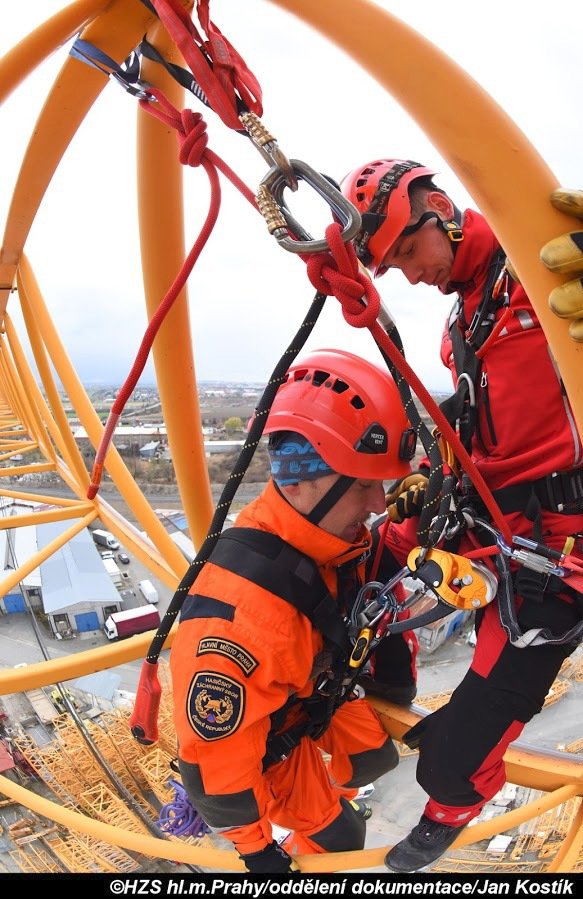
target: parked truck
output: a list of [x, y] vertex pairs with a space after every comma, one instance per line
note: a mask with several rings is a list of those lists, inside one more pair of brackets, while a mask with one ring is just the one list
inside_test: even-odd
[[160, 625], [160, 617], [158, 611], [149, 607], [142, 607], [130, 609], [113, 613], [104, 621], [104, 632], [109, 640], [113, 640], [141, 633], [148, 630], [156, 628]]
[[114, 559], [106, 558], [102, 559], [103, 564], [113, 583], [116, 587], [121, 589], [123, 585], [122, 574]]
[[115, 550], [119, 549], [120, 544], [111, 532], [99, 529], [95, 529], [92, 533], [93, 539], [95, 543], [106, 548], [106, 549]]
[[159, 600], [159, 595], [153, 583], [149, 580], [146, 579], [139, 582], [138, 586], [139, 590], [146, 601], [151, 604], [156, 604]]

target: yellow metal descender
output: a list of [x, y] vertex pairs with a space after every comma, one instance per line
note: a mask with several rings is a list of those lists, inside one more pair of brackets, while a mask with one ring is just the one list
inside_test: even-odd
[[[456, 554], [433, 548], [426, 551], [423, 555], [419, 546], [409, 553], [407, 564], [413, 575], [421, 580], [444, 602], [453, 609], [477, 610], [491, 602], [496, 594], [497, 580], [494, 574], [484, 565]], [[421, 556], [421, 562], [417, 564]]]

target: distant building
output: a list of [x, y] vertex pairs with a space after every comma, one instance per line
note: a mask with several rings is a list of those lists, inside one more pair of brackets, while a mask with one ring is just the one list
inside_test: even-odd
[[[27, 612], [29, 608], [41, 610], [46, 616], [52, 632], [62, 638], [86, 631], [100, 630], [107, 615], [122, 608], [122, 598], [104, 568], [102, 560], [88, 530], [83, 530], [39, 566], [23, 578], [21, 582], [0, 598], [0, 613], [6, 614]], [[50, 523], [0, 530], [0, 580], [5, 577], [71, 527], [70, 520]], [[1, 504], [4, 517], [20, 514], [26, 509], [39, 508], [37, 503], [21, 501], [8, 506], [9, 500], [3, 499]]]
[[151, 460], [155, 458], [159, 455], [161, 445], [160, 441], [151, 441], [146, 444], [140, 448], [139, 453], [140, 457], [146, 459]]
[[[101, 629], [106, 618], [112, 613], [121, 609], [122, 599], [104, 568], [103, 563], [89, 531], [84, 529], [40, 565], [42, 598], [42, 605], [54, 634], [64, 637], [77, 633]], [[70, 527], [70, 521], [43, 524], [36, 527], [39, 551]]]
[[244, 444], [244, 440], [232, 440], [226, 441], [205, 441], [204, 444], [205, 454], [208, 456], [215, 454], [239, 451]]
[[[7, 528], [0, 530], [0, 575], [2, 579], [37, 552], [36, 533], [36, 527], [20, 527], [16, 528]], [[31, 601], [40, 600], [41, 590], [41, 577], [39, 568], [36, 568], [6, 594], [0, 598], [0, 612], [8, 614], [16, 612], [25, 612], [27, 609], [25, 596]], [[16, 502], [9, 498], [1, 497], [0, 502], [0, 507], [3, 518], [12, 517], [38, 507], [35, 502], [20, 500]]]
[[[131, 449], [138, 452], [142, 458], [152, 458], [152, 446], [156, 446], [158, 455], [167, 451], [167, 432], [164, 424], [153, 426], [129, 426], [117, 425], [113, 435], [113, 442], [118, 450], [126, 452]], [[243, 444], [243, 440], [228, 440], [222, 441], [204, 440], [204, 447], [206, 456], [217, 453], [226, 453], [238, 450]], [[73, 428], [73, 436], [81, 449], [93, 449], [84, 427]], [[206, 427], [202, 429], [204, 437], [216, 433], [218, 429], [213, 427]], [[170, 458], [169, 449], [165, 458]], [[159, 449], [162, 444], [163, 449]]]

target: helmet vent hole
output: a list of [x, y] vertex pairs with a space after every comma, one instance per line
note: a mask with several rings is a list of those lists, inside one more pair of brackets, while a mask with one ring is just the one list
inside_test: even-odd
[[307, 373], [307, 369], [305, 368], [303, 369], [299, 369], [293, 372], [293, 377], [294, 381], [297, 381], [302, 380], [306, 377]]
[[337, 393], [340, 394], [344, 393], [348, 388], [348, 384], [340, 379], [336, 379], [336, 380], [332, 386], [332, 390]]
[[316, 370], [313, 375], [312, 379], [314, 386], [318, 387], [328, 380], [330, 373], [319, 370]]
[[365, 405], [364, 401], [357, 395], [355, 395], [350, 401], [351, 405], [352, 405], [357, 409], [362, 409], [366, 406]]

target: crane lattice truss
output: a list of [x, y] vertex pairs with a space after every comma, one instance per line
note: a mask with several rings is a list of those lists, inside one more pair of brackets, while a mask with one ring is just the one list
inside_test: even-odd
[[100, 866], [102, 871], [107, 872], [123, 872], [128, 873], [139, 870], [140, 866], [137, 861], [118, 847], [112, 846], [83, 834], [69, 834], [69, 839], [74, 839], [94, 856]]
[[10, 856], [23, 873], [30, 874], [41, 873], [62, 874], [64, 870], [57, 860], [45, 849], [41, 846], [37, 846], [32, 843], [26, 846], [10, 852]]
[[160, 748], [154, 748], [138, 761], [138, 766], [149, 788], [163, 806], [172, 801], [174, 793], [172, 787], [168, 785], [169, 775], [171, 771], [170, 764], [172, 757]]
[[[16, 504], [35, 503], [0, 523], [0, 530], [56, 521], [68, 522], [61, 536], [2, 575], [0, 597], [9, 594], [24, 578], [98, 518], [158, 578], [172, 590], [184, 574], [187, 563], [142, 493], [113, 445], [107, 454], [105, 469], [138, 526], [129, 523], [99, 495], [87, 499], [89, 480], [86, 464], [71, 432], [66, 407], [70, 407], [96, 449], [104, 430], [70, 361], [25, 251], [29, 234], [58, 167], [81, 123], [108, 83], [107, 76], [83, 66], [65, 51], [62, 67], [36, 121], [16, 180], [0, 255], [0, 496]], [[183, 290], [154, 345], [162, 411], [189, 530], [196, 546], [202, 545], [213, 512], [205, 457], [186, 294]], [[115, 0], [75, 0], [0, 59], [0, 101], [51, 54], [62, 50], [73, 35], [81, 34], [113, 59], [124, 60], [145, 34], [164, 57], [175, 52], [147, 5]], [[183, 224], [176, 212], [182, 209], [181, 177], [174, 134], [140, 110], [138, 117], [142, 258], [156, 261], [158, 267], [144, 271], [144, 290], [150, 318], [184, 260]], [[61, 816], [90, 831], [91, 815], [120, 827], [116, 837], [124, 846], [125, 830], [145, 832], [141, 824], [103, 782], [102, 772], [81, 739], [64, 720], [57, 719], [55, 744], [40, 748], [22, 736], [17, 746], [57, 799], [50, 811]], [[0, 692], [9, 693], [63, 681], [145, 657], [151, 635], [144, 636], [14, 671], [0, 671]], [[151, 761], [111, 722], [109, 736], [94, 734], [101, 752], [133, 794], [143, 784], [164, 791], [161, 758], [176, 751], [170, 701], [166, 695], [160, 717], [160, 759]], [[541, 781], [558, 807], [565, 792], [581, 794], [579, 770], [575, 761], [561, 763], [558, 776], [540, 753], [531, 763], [523, 764], [521, 754], [509, 752], [509, 766], [538, 788]], [[494, 144], [472, 140], [472, 155], [485, 161], [474, 170], [504, 172], [522, 157], [516, 150], [515, 139]], [[536, 258], [531, 246], [528, 253], [512, 232], [505, 244], [515, 259], [522, 256], [525, 271], [533, 283], [539, 317], [545, 318], [546, 296], [557, 280], [537, 267], [531, 272], [526, 258]], [[14, 490], [7, 486], [9, 478], [48, 473], [58, 476], [73, 498], [66, 499]], [[556, 352], [576, 415], [580, 421], [580, 378], [562, 362], [573, 359], [567, 336], [558, 341], [554, 322], [547, 322], [561, 353]], [[182, 109], [182, 91], [162, 68], [145, 59], [145, 78]], [[492, 204], [479, 185], [474, 185], [505, 236], [504, 212], [511, 213], [532, 192], [507, 190], [503, 203]], [[578, 865], [583, 825], [577, 812], [555, 865]], [[49, 847], [22, 846], [22, 864], [36, 870], [61, 870]], [[416, 721], [413, 713], [387, 710], [380, 715], [388, 731], [397, 738]], [[161, 167], [171, 188], [161, 194], [151, 189]], [[493, 167], [491, 153], [512, 145], [512, 154]], [[411, 64], [398, 54], [399, 41], [392, 41], [397, 51], [387, 57], [397, 68]], [[448, 697], [443, 693], [424, 700], [425, 708], [438, 708]], [[204, 864], [199, 855], [181, 849], [173, 857]], [[577, 661], [568, 678], [583, 681], [583, 661]], [[0, 777], [0, 790], [11, 798], [16, 785]], [[24, 325], [18, 335], [11, 312], [16, 305]], [[381, 19], [377, 28], [385, 34], [398, 25]], [[150, 854], [164, 856], [167, 845], [160, 841]], [[83, 808], [88, 818], [80, 823], [73, 810]], [[464, 81], [464, 73], [455, 71], [456, 90]], [[120, 767], [117, 748], [126, 755], [127, 763]], [[314, 13], [326, 4], [303, 4]], [[347, 16], [337, 15], [334, 22], [340, 26]], [[538, 184], [544, 184], [547, 176], [541, 169]], [[38, 798], [31, 792], [27, 801], [34, 805]], [[76, 864], [73, 849], [66, 864]], [[374, 4], [367, 4], [368, 14], [373, 16]], [[162, 238], [167, 251], [158, 253]], [[439, 71], [448, 68], [440, 58]]]
[[67, 838], [56, 837], [47, 841], [48, 847], [67, 871], [73, 873], [114, 873], [116, 869], [99, 862], [89, 846], [84, 845], [71, 836]]
[[138, 817], [131, 812], [120, 798], [110, 789], [103, 782], [91, 789], [83, 791], [81, 798], [86, 808], [91, 812], [92, 816], [104, 822], [129, 831], [146, 834], [148, 830]]
[[576, 682], [583, 682], [583, 650], [580, 646], [571, 656], [564, 661], [559, 673], [560, 676]]
[[[109, 823], [127, 822], [128, 829], [146, 832], [139, 821], [109, 789], [104, 782], [104, 772], [94, 758], [69, 715], [63, 715], [56, 721], [54, 741], [39, 748], [28, 736], [21, 735], [15, 742], [32, 768], [64, 805], [78, 811], [82, 810]], [[91, 739], [101, 755], [147, 814], [154, 819], [158, 814], [141, 792], [150, 789], [150, 782], [139, 766], [140, 757], [148, 757], [152, 752], [139, 744], [130, 737], [127, 713], [113, 712], [103, 716], [103, 728], [91, 721], [87, 725]], [[124, 851], [83, 835], [77, 836], [70, 833], [65, 837], [52, 838], [49, 847], [65, 869], [75, 873], [99, 871], [134, 871], [140, 866]], [[22, 846], [17, 850], [18, 862], [23, 871], [47, 871], [46, 864], [55, 864], [49, 853], [39, 850], [35, 843], [34, 850]], [[161, 760], [158, 765], [157, 784], [161, 796], [164, 776]], [[165, 755], [165, 778], [169, 776], [169, 757]], [[124, 749], [126, 742], [129, 753], [125, 756]], [[134, 764], [134, 776], [129, 767]]]
[[85, 773], [79, 770], [70, 757], [68, 753], [61, 753], [56, 741], [41, 748], [27, 735], [21, 735], [14, 741], [16, 747], [37, 775], [63, 804], [77, 806], [79, 791], [90, 785], [85, 778]]
[[108, 846], [100, 841], [72, 834], [65, 836], [34, 831], [25, 839], [17, 840], [18, 846], [10, 855], [23, 873], [109, 873], [121, 872], [128, 873], [139, 869], [139, 864], [126, 853], [116, 847]]
[[128, 722], [128, 711], [118, 709], [100, 716], [100, 724], [106, 732], [110, 741], [115, 745], [116, 751], [115, 756], [109, 755], [112, 766], [119, 774], [119, 759], [123, 760], [123, 766], [132, 773], [141, 789], [147, 789], [149, 783], [143, 777], [139, 764], [140, 760], [149, 752], [148, 748], [141, 745], [133, 737]]
[[432, 868], [432, 872], [465, 873], [510, 873], [533, 874], [540, 873], [543, 869], [543, 864], [539, 862], [518, 862], [506, 861], [502, 857], [487, 853], [483, 850], [461, 849], [455, 855], [447, 854], [437, 861]]
[[579, 754], [583, 753], [583, 738], [582, 738], [568, 744], [565, 748], [565, 751], [570, 752], [575, 754]]
[[[560, 848], [574, 821], [576, 816], [580, 809], [581, 799], [569, 801], [557, 807], [550, 809], [535, 819], [522, 826], [511, 851], [511, 858], [518, 860], [530, 854], [536, 854], [536, 858], [543, 859], [553, 858]], [[583, 849], [579, 854], [578, 865], [583, 864]], [[533, 798], [541, 794], [532, 790]]]

